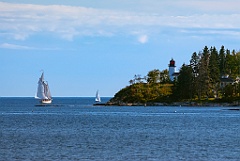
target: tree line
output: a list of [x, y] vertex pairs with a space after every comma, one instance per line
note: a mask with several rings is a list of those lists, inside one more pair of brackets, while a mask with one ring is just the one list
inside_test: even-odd
[[122, 89], [116, 93], [112, 101], [118, 101], [136, 103], [164, 102], [183, 101], [192, 101], [211, 100], [226, 101], [230, 102], [239, 99], [240, 88], [238, 76], [240, 75], [240, 52], [236, 52], [235, 50], [230, 51], [223, 46], [222, 45], [219, 51], [214, 47], [210, 47], [205, 46], [202, 51], [193, 53], [189, 62], [189, 64], [183, 64], [180, 69], [177, 77], [175, 77], [174, 81], [171, 81], [169, 77], [168, 70], [166, 69], [162, 71], [156, 69], [149, 71], [147, 75], [143, 77], [140, 75], [135, 75], [134, 78], [129, 81], [130, 85]]

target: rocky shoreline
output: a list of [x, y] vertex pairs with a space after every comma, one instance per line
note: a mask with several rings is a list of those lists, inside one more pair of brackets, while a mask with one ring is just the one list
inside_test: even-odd
[[193, 102], [181, 102], [163, 103], [159, 103], [155, 102], [149, 103], [143, 104], [145, 103], [133, 103], [115, 102], [109, 102], [105, 103], [98, 103], [93, 105], [96, 106], [171, 106], [188, 107], [238, 107], [240, 111], [240, 104], [238, 102], [230, 103], [213, 103], [205, 102], [201, 103]]

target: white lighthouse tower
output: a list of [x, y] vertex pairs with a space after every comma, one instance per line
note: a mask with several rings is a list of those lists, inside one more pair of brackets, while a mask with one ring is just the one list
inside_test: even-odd
[[169, 76], [171, 81], [174, 81], [174, 77], [175, 69], [176, 65], [175, 67], [175, 62], [172, 58], [170, 61], [169, 68]]

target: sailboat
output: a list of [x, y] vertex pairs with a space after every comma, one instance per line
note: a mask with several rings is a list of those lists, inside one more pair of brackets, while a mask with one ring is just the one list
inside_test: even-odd
[[52, 97], [50, 91], [49, 86], [47, 82], [48, 81], [44, 81], [44, 74], [43, 72], [40, 78], [39, 77], [37, 92], [35, 97], [36, 99], [40, 99], [40, 102], [43, 104], [50, 104], [52, 101]]
[[96, 95], [95, 102], [101, 102], [101, 97], [100, 99], [99, 91], [97, 89]]

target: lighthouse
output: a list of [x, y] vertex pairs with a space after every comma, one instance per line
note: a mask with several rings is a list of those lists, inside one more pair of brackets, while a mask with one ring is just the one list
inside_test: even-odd
[[175, 80], [174, 79], [175, 68], [176, 66], [175, 67], [175, 62], [172, 58], [170, 61], [169, 68], [169, 76], [171, 81]]

